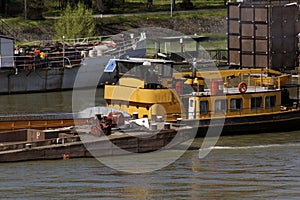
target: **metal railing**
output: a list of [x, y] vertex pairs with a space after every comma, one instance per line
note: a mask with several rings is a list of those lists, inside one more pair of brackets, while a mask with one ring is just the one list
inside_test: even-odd
[[[8, 56], [2, 55], [1, 58], [2, 61], [8, 60], [10, 61], [14, 60], [14, 65], [10, 66], [4, 66], [7, 67], [30, 70], [31, 69], [41, 68], [56, 67], [72, 67], [81, 64], [83, 60], [87, 57], [96, 57], [106, 55], [115, 56], [119, 56], [133, 49], [139, 40], [139, 37], [134, 38], [127, 40], [122, 40], [115, 42], [112, 40], [106, 40], [106, 43], [101, 43], [106, 36], [98, 36], [100, 37], [88, 38], [79, 38], [71, 40], [67, 40], [67, 42], [62, 44], [63, 43], [55, 44], [59, 41], [49, 41], [45, 40], [39, 41], [39, 45], [34, 42], [23, 44], [18, 47], [18, 53], [13, 56]], [[45, 57], [41, 59], [40, 54], [36, 56], [34, 54], [34, 50], [38, 48], [45, 53]], [[107, 48], [97, 50], [97, 45], [102, 45], [100, 44], [107, 45]], [[70, 50], [69, 46], [75, 49], [74, 50]], [[0, 65], [1, 68], [1, 62]]]

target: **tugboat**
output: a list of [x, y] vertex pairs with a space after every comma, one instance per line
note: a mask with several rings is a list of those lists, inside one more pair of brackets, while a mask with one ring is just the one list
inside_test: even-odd
[[[227, 64], [221, 69], [212, 69], [205, 64], [203, 58], [194, 56], [197, 61], [192, 64], [184, 63], [178, 63], [174, 61], [138, 59], [116, 60], [115, 70], [116, 76], [120, 78], [118, 84], [105, 86], [104, 96], [107, 106], [123, 110], [131, 114], [137, 112], [140, 117], [144, 115], [153, 120], [158, 117], [170, 122], [181, 120], [198, 128], [199, 135], [205, 134], [208, 128], [213, 127], [223, 130], [222, 134], [237, 134], [259, 132], [287, 131], [299, 129], [300, 118], [299, 99], [299, 85], [291, 82], [291, 74], [299, 69], [299, 7], [297, 1], [227, 1], [228, 13]], [[184, 70], [178, 70], [180, 65], [189, 66]], [[198, 51], [189, 55], [199, 55]], [[214, 64], [212, 58], [208, 63]], [[179, 42], [183, 47], [183, 43]]]
[[[159, 117], [168, 122], [175, 122], [179, 120], [186, 124], [190, 125], [197, 126], [199, 135], [205, 134], [207, 129], [211, 126], [223, 128], [223, 134], [237, 134], [259, 132], [269, 132], [274, 131], [299, 129], [297, 125], [300, 121], [299, 96], [299, 85], [290, 83], [291, 75], [281, 73], [271, 69], [240, 69], [212, 71], [196, 71], [196, 66], [190, 66], [191, 72], [178, 72], [175, 70], [179, 65], [173, 61], [149, 59], [138, 59], [130, 58], [128, 59], [116, 59], [115, 71], [120, 78], [118, 84], [105, 86], [104, 97], [106, 101], [106, 106], [122, 110], [132, 115], [137, 112], [139, 117], [147, 117], [151, 120], [155, 120]], [[189, 66], [184, 63], [180, 66]], [[297, 95], [292, 97], [292, 93]]]

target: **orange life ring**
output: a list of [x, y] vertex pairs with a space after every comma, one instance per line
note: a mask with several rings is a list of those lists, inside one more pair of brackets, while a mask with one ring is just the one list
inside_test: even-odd
[[244, 93], [247, 91], [247, 84], [244, 82], [240, 82], [238, 86], [238, 88], [239, 92]]

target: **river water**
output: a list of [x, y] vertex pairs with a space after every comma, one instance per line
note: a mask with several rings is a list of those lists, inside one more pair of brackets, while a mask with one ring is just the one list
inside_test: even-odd
[[[15, 163], [0, 163], [0, 199], [138, 199], [300, 199], [300, 131], [277, 133], [253, 134], [238, 136], [222, 136], [216, 145], [206, 157], [199, 159], [199, 151], [203, 138], [195, 139], [190, 149], [185, 152], [179, 159], [170, 165], [156, 171], [140, 174], [135, 174], [118, 171], [107, 166], [93, 158], [47, 161], [35, 161]], [[72, 112], [72, 91], [60, 92], [19, 95], [0, 96], [1, 112], [56, 112], [61, 111]], [[103, 105], [103, 99], [98, 98], [103, 91], [99, 89], [96, 94], [96, 105]], [[122, 159], [122, 162], [131, 162], [128, 160]], [[87, 106], [95, 103], [86, 102]]]
[[[73, 112], [72, 102], [72, 98], [79, 98], [74, 95], [72, 91], [68, 90], [69, 91], [58, 92], [36, 93], [22, 94], [4, 95], [0, 95], [0, 113], [13, 112]], [[88, 90], [80, 90], [74, 94], [80, 94], [82, 99], [80, 106], [76, 106], [74, 112], [82, 110], [87, 107], [105, 105], [103, 97], [103, 89], [100, 88], [96, 90], [92, 89]]]
[[95, 159], [77, 159], [50, 161], [42, 161], [0, 164], [0, 194], [2, 198], [25, 199], [139, 199], [300, 199], [300, 135], [298, 131], [289, 133], [266, 134], [256, 135], [231, 136], [222, 137], [215, 148], [203, 159], [198, 158], [199, 151], [197, 148], [202, 139], [196, 139], [193, 145], [193, 150], [188, 150], [177, 161], [162, 169], [144, 174], [133, 174], [122, 172], [109, 168]]

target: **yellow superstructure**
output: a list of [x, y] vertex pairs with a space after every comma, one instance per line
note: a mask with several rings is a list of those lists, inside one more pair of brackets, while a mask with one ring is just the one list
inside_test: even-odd
[[[158, 81], [154, 84], [147, 82], [148, 76], [143, 76], [123, 75], [120, 79], [118, 85], [106, 85], [104, 95], [107, 106], [122, 110], [132, 115], [137, 112], [139, 117], [147, 117], [151, 119], [158, 116], [162, 116], [163, 120], [170, 121], [176, 121], [179, 117], [188, 120], [196, 120], [216, 118], [224, 116], [231, 118], [242, 116], [261, 115], [279, 112], [282, 111], [284, 102], [282, 99], [282, 95], [288, 96], [287, 90], [283, 90], [282, 86], [290, 80], [291, 76], [269, 69], [255, 69], [227, 70], [196, 72], [184, 72], [172, 73], [166, 76], [163, 75], [163, 69], [157, 68], [158, 63], [164, 61], [152, 61], [151, 66], [153, 66], [157, 72]], [[161, 66], [166, 68], [166, 64], [172, 69], [172, 62], [165, 63]], [[135, 70], [146, 73], [146, 68], [141, 70]], [[244, 88], [240, 88], [242, 83]]]
[[147, 116], [147, 117], [152, 118], [152, 116], [166, 116], [169, 120], [173, 119], [174, 121], [179, 116], [181, 112], [180, 107], [180, 101], [176, 92], [172, 89], [164, 88], [148, 89], [144, 87], [145, 83], [144, 81], [133, 78], [121, 78], [119, 81], [119, 85], [106, 85], [105, 87], [104, 96], [106, 100], [106, 106], [122, 110], [129, 113], [129, 114], [138, 113], [139, 118]]

